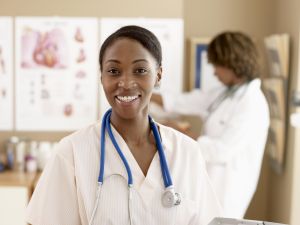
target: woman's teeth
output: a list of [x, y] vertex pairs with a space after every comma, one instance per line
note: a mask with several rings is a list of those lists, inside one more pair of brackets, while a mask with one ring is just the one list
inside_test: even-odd
[[137, 96], [117, 96], [117, 99], [123, 102], [129, 102], [133, 101], [139, 97]]

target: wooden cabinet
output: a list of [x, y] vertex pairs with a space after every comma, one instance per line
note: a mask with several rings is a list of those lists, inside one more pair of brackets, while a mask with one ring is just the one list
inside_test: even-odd
[[33, 190], [34, 184], [35, 186], [37, 174], [32, 174], [16, 172], [6, 171], [8, 172], [0, 173], [0, 224], [7, 225], [26, 225], [25, 218], [25, 214], [27, 205]]

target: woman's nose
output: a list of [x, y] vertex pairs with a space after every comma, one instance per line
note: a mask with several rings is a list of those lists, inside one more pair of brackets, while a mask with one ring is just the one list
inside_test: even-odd
[[123, 79], [124, 80], [120, 80], [118, 83], [118, 87], [122, 88], [129, 89], [137, 87], [137, 83], [133, 80]]

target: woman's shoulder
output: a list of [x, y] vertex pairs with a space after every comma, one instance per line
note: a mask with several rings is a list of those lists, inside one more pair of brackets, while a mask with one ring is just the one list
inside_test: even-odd
[[268, 104], [265, 96], [262, 90], [261, 89], [261, 82], [259, 79], [255, 79], [242, 89], [237, 97], [237, 99], [239, 99], [240, 110], [245, 110], [243, 111], [249, 112], [260, 115], [261, 114], [268, 114]]
[[100, 121], [98, 121], [96, 122], [78, 130], [63, 138], [62, 140], [66, 140], [72, 142], [79, 142], [77, 141], [83, 142], [92, 138], [99, 137], [100, 133], [101, 124]]
[[54, 153], [60, 155], [70, 156], [73, 152], [75, 148], [75, 146], [82, 146], [86, 144], [84, 143], [94, 142], [100, 135], [100, 122], [96, 122], [93, 124], [89, 125], [70, 134], [62, 138], [57, 145]]

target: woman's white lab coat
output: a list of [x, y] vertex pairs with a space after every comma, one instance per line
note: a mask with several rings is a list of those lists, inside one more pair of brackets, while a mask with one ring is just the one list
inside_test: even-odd
[[[204, 120], [203, 133], [197, 140], [205, 158], [207, 166], [208, 174], [210, 178], [223, 207], [225, 216], [229, 217], [242, 218], [246, 211], [256, 189], [266, 142], [269, 124], [269, 112], [266, 100], [260, 88], [261, 81], [256, 79], [247, 84], [242, 85], [232, 96], [228, 97], [219, 104], [215, 102], [226, 89], [222, 86], [205, 93], [198, 90], [178, 97], [163, 95], [163, 101], [166, 110], [186, 114], [193, 114], [201, 116]], [[207, 110], [213, 105], [219, 105], [211, 111]]]
[[[191, 139], [172, 129], [159, 125], [167, 162], [176, 192], [181, 194], [181, 204], [170, 208], [163, 207], [161, 200], [164, 188], [159, 158], [157, 152], [150, 165], [146, 178], [125, 142], [116, 130], [112, 130], [116, 139], [131, 168], [133, 179], [133, 190], [130, 203], [133, 224], [151, 225], [156, 224], [184, 224], [206, 225], [215, 217], [220, 215], [221, 208], [206, 172], [205, 163], [197, 143]], [[100, 129], [100, 122], [64, 138], [60, 143], [53, 158], [49, 161], [38, 183], [28, 207], [27, 221], [34, 225], [87, 225], [91, 217], [94, 208], [96, 197], [97, 181], [99, 173]], [[106, 136], [106, 144], [104, 181], [97, 211], [93, 224], [98, 225], [112, 224], [117, 225], [129, 224], [127, 172], [107, 133]]]

